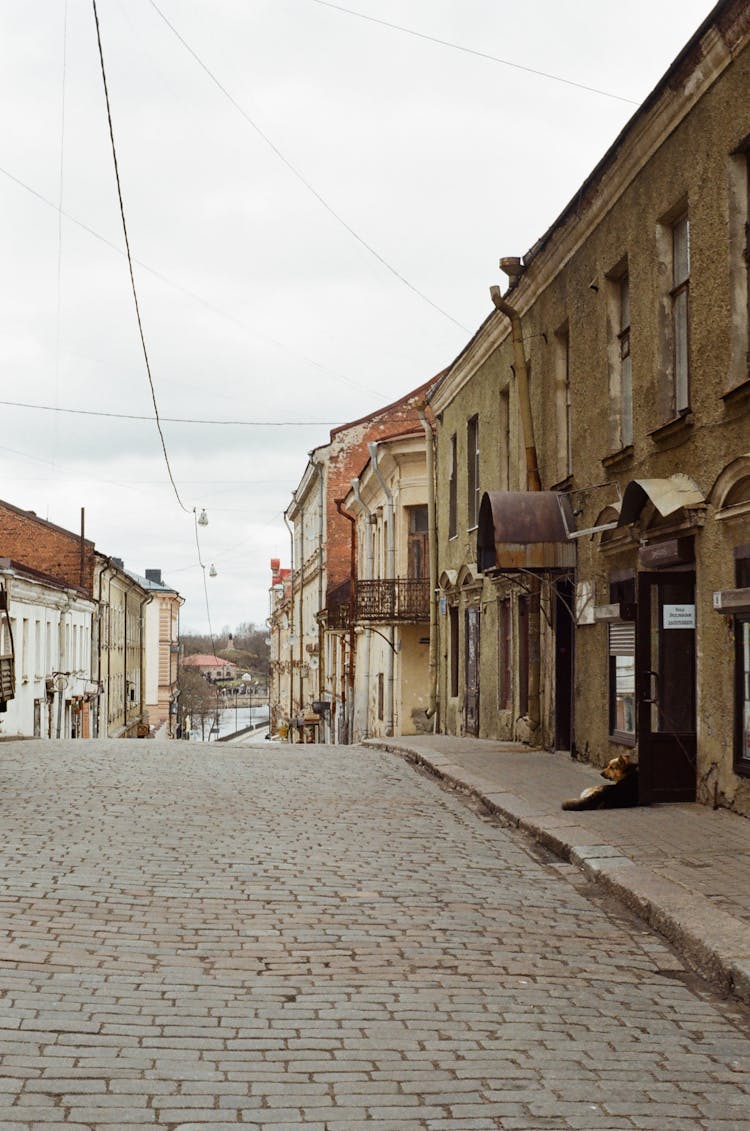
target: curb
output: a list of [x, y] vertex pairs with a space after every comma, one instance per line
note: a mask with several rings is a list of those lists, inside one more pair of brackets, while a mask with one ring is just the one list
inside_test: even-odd
[[750, 1005], [750, 933], [747, 924], [717, 907], [711, 900], [676, 883], [633, 861], [615, 845], [605, 844], [587, 828], [533, 804], [511, 792], [486, 791], [458, 776], [459, 767], [447, 761], [443, 767], [421, 753], [391, 741], [370, 738], [366, 745], [398, 755], [411, 764], [419, 766], [453, 789], [477, 800], [490, 812], [524, 833], [565, 861], [574, 864], [590, 880], [615, 897], [671, 943], [690, 967], [722, 991]]

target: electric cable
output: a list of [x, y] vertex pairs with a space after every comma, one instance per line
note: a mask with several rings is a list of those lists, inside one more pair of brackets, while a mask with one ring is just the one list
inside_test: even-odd
[[641, 105], [638, 101], [627, 97], [597, 88], [557, 75], [504, 59], [485, 52], [470, 48], [363, 13], [352, 10], [326, 0], [313, 0], [315, 3], [364, 20], [446, 47], [540, 77], [567, 85], [594, 94], [636, 106]]
[[[267, 420], [263, 421], [193, 418], [174, 418], [161, 415], [159, 419], [163, 422], [198, 425], [258, 427], [338, 427], [342, 421], [319, 421]], [[95, 417], [138, 421], [153, 422], [152, 416], [91, 410], [87, 410], [6, 400], [0, 400], [0, 405], [42, 411]]]
[[459, 328], [470, 334], [470, 330], [432, 300], [407, 279], [352, 227], [328, 202], [285, 155], [245, 110], [181, 35], [153, 0], [148, 1], [162, 20], [216, 86], [277, 157], [343, 228], [382, 265], [403, 284], [424, 301]]
[[[64, 195], [65, 112], [66, 100], [68, 0], [64, 0], [63, 11], [63, 27], [60, 124], [59, 168], [58, 189], [56, 303], [55, 362], [55, 406], [59, 405], [60, 361], [62, 325], [62, 258], [63, 234], [62, 211]], [[53, 438], [53, 454], [56, 459], [59, 438], [58, 431], [58, 420], [56, 417]]]
[[[214, 314], [230, 322], [244, 332], [261, 338], [289, 355], [302, 361], [336, 380], [367, 393], [383, 403], [386, 399], [380, 391], [376, 391], [345, 375], [333, 370], [314, 359], [293, 349], [283, 342], [266, 333], [250, 327], [234, 315], [218, 307], [202, 296], [174, 280], [167, 275], [135, 257], [133, 262], [140, 268], [171, 288], [188, 297]], [[100, 233], [68, 212], [62, 210], [62, 216], [67, 220], [121, 256], [125, 255], [122, 249]], [[40, 202], [56, 211], [61, 211], [56, 204], [5, 168], [0, 165], [0, 173]]]
[[177, 501], [182, 510], [189, 514], [190, 510], [182, 501], [174, 479], [167, 451], [166, 444], [160, 421], [157, 401], [145, 339], [134, 276], [134, 271], [128, 235], [117, 157], [110, 103], [104, 60], [96, 0], [92, 0], [102, 78], [104, 90], [112, 153], [119, 205], [130, 276], [131, 286], [142, 348], [154, 410], [154, 415], [169, 478]]

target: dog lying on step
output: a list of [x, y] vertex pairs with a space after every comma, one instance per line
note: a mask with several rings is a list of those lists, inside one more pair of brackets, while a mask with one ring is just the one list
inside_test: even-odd
[[637, 806], [639, 802], [638, 797], [638, 766], [624, 753], [611, 760], [601, 772], [601, 776], [608, 779], [610, 784], [604, 784], [587, 788], [575, 799], [567, 800], [562, 803], [562, 810], [586, 810]]

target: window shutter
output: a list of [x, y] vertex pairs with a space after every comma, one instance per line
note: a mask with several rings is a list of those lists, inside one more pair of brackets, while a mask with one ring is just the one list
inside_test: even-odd
[[633, 657], [635, 653], [635, 622], [610, 622], [609, 627], [609, 655]]

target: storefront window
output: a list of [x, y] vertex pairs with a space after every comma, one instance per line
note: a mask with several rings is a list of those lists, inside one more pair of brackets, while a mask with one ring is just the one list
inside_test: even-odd
[[635, 624], [633, 619], [624, 619], [633, 615], [635, 592], [635, 580], [631, 575], [621, 579], [613, 580], [610, 585], [610, 602], [619, 605], [622, 619], [609, 623], [609, 733], [612, 738], [627, 745], [635, 745]]

